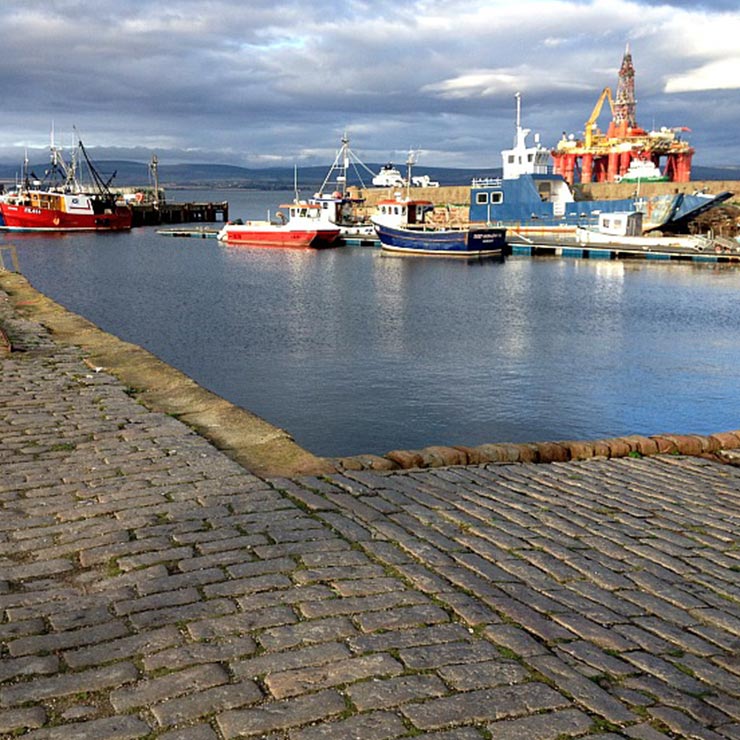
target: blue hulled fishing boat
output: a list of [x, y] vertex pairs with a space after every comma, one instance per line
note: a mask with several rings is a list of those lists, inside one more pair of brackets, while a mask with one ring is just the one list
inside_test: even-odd
[[398, 197], [380, 201], [372, 221], [382, 249], [389, 252], [431, 256], [460, 257], [483, 257], [502, 256], [505, 246], [506, 229], [500, 227], [438, 224], [426, 219], [434, 214], [434, 205], [429, 201]]
[[447, 210], [437, 214], [431, 200], [411, 199], [409, 189], [412, 182], [411, 170], [415, 154], [410, 151], [407, 163], [406, 193], [405, 198], [397, 192], [396, 197], [379, 201], [371, 220], [383, 251], [414, 255], [483, 258], [503, 255], [506, 244], [506, 229], [498, 226], [480, 225], [472, 226], [468, 223], [453, 223]]

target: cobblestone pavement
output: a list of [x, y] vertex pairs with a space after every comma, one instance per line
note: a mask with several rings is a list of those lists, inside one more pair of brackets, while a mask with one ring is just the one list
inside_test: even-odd
[[84, 364], [78, 349], [56, 345], [40, 327], [6, 315], [5, 320], [18, 351], [0, 356], [0, 734], [40, 739], [175, 738], [186, 740], [247, 737], [296, 740], [397, 738], [554, 740], [565, 738], [740, 738], [740, 470], [698, 457], [670, 455], [563, 463], [467, 466], [386, 473], [362, 471], [299, 479], [261, 479], [237, 465], [174, 418], [144, 410], [117, 380]]

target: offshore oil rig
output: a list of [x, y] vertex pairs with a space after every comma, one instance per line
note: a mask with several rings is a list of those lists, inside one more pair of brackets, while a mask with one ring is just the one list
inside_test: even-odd
[[[564, 135], [552, 152], [555, 172], [560, 174], [571, 186], [576, 182], [616, 182], [639, 179], [641, 175], [644, 180], [662, 180], [676, 182], [689, 182], [694, 149], [679, 134], [690, 129], [684, 127], [668, 128], [663, 127], [657, 131], [647, 131], [637, 125], [633, 62], [628, 44], [620, 68], [616, 96], [612, 96], [611, 88], [605, 87], [585, 125], [583, 140]], [[606, 100], [613, 116], [605, 133], [599, 130], [597, 121]], [[661, 170], [661, 159], [665, 160]]]

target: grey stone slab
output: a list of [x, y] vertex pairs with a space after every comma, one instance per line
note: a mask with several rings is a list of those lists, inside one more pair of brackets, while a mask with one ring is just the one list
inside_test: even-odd
[[96, 644], [106, 640], [119, 638], [129, 634], [129, 629], [122, 621], [112, 619], [108, 622], [90, 627], [19, 638], [10, 642], [7, 646], [12, 656], [40, 654], [73, 648], [91, 644]]
[[570, 703], [567, 699], [544, 684], [533, 682], [528, 684], [467, 692], [429, 700], [422, 703], [402, 706], [401, 710], [417, 729], [424, 730], [439, 729], [454, 725], [467, 724], [471, 722], [488, 722], [566, 707]]
[[267, 653], [251, 658], [236, 661], [230, 664], [231, 671], [238, 678], [246, 679], [268, 674], [327, 664], [337, 661], [343, 661], [351, 656], [348, 647], [338, 642], [334, 642], [290, 650], [279, 653]]
[[101, 642], [95, 645], [65, 652], [63, 656], [66, 664], [75, 669], [103, 664], [108, 662], [145, 655], [182, 643], [183, 637], [174, 625], [158, 629], [143, 631], [131, 636], [109, 641]]
[[122, 713], [138, 707], [147, 707], [154, 703], [181, 695], [192, 690], [197, 691], [227, 683], [230, 675], [219, 665], [215, 664], [205, 664], [173, 672], [159, 677], [142, 679], [133, 685], [112, 691], [108, 697], [117, 712]]
[[517, 657], [525, 658], [537, 655], [549, 654], [549, 649], [544, 643], [536, 639], [521, 628], [510, 624], [495, 624], [485, 628], [484, 633], [494, 644], [513, 652]]
[[298, 621], [298, 617], [293, 609], [289, 606], [278, 605], [212, 618], [207, 618], [187, 623], [187, 631], [193, 639], [199, 640], [236, 635], [242, 635], [255, 630], [264, 629], [276, 626], [292, 624]]
[[404, 675], [385, 679], [376, 678], [370, 681], [363, 681], [347, 687], [346, 691], [352, 702], [360, 711], [396, 707], [402, 704], [445, 695], [448, 691], [446, 685], [439, 677], [429, 674]]
[[279, 699], [304, 694], [318, 689], [331, 688], [372, 678], [394, 676], [403, 672], [403, 666], [388, 654], [377, 653], [369, 655], [353, 657], [343, 660], [334, 660], [330, 664], [310, 666], [282, 671], [271, 671], [263, 680], [273, 696]]
[[323, 619], [311, 620], [294, 624], [272, 627], [261, 632], [256, 638], [266, 651], [279, 651], [303, 645], [330, 642], [342, 638], [347, 638], [357, 635], [358, 631], [350, 619], [346, 617], [330, 617]]
[[581, 675], [555, 657], [543, 656], [537, 656], [530, 659], [529, 664], [553, 681], [559, 689], [575, 699], [592, 712], [616, 724], [627, 724], [637, 720], [637, 716], [620, 701], [603, 689], [595, 682]]
[[157, 740], [219, 740], [216, 733], [208, 724], [200, 724], [181, 728], [165, 732], [157, 735]]
[[350, 737], [354, 740], [392, 740], [406, 734], [407, 729], [402, 719], [394, 713], [378, 711], [365, 713], [351, 717], [347, 719], [324, 722], [313, 726], [293, 731], [291, 735], [292, 740], [346, 740]]
[[325, 690], [312, 694], [269, 703], [252, 709], [226, 711], [217, 715], [216, 719], [219, 729], [227, 740], [246, 735], [255, 735], [281, 731], [315, 722], [324, 722], [343, 713], [346, 708], [344, 698], [336, 690]]
[[258, 703], [263, 699], [263, 695], [258, 686], [252, 681], [247, 680], [235, 683], [218, 685], [204, 690], [199, 686], [185, 695], [165, 700], [151, 707], [151, 711], [160, 726], [164, 727], [189, 722], [218, 713], [234, 709], [238, 709]]
[[41, 727], [47, 722], [47, 714], [43, 707], [39, 706], [33, 706], [0, 712], [0, 732], [8, 737], [12, 737], [25, 731]]
[[167, 607], [139, 612], [129, 615], [129, 619], [135, 629], [140, 630], [151, 629], [163, 626], [198, 620], [207, 617], [231, 614], [237, 611], [237, 606], [232, 600], [223, 598], [213, 598], [179, 606]]
[[688, 694], [701, 694], [706, 690], [707, 686], [690, 675], [688, 671], [680, 669], [673, 663], [658, 656], [648, 654], [642, 651], [631, 651], [623, 654], [622, 658], [649, 675], [657, 677], [679, 690]]
[[136, 716], [116, 716], [81, 722], [69, 723], [54, 727], [38, 730], [25, 736], [34, 740], [133, 740], [150, 736], [151, 729], [145, 721]]
[[0, 663], [0, 682], [27, 676], [40, 675], [51, 675], [55, 673], [59, 670], [59, 658], [55, 655], [31, 655], [17, 658], [4, 658]]
[[109, 666], [73, 673], [68, 673], [45, 677], [0, 688], [0, 705], [11, 706], [76, 694], [105, 690], [135, 681], [139, 675], [138, 671], [132, 663], [122, 662]]
[[408, 629], [402, 629], [348, 638], [346, 641], [349, 647], [356, 653], [391, 650], [426, 645], [433, 645], [470, 639], [470, 634], [462, 625], [449, 623]]
[[565, 710], [549, 712], [510, 720], [504, 720], [489, 724], [487, 728], [493, 738], [497, 740], [558, 740], [565, 737], [573, 737], [585, 734], [593, 725], [592, 719], [586, 714], [576, 709], [565, 709]]
[[509, 661], [493, 660], [478, 662], [467, 662], [462, 664], [442, 666], [437, 672], [454, 690], [463, 691], [495, 687], [501, 685], [511, 685], [529, 680], [530, 674], [526, 669], [517, 663]]
[[467, 642], [447, 642], [423, 646], [404, 648], [399, 651], [399, 657], [410, 670], [423, 670], [467, 662], [472, 663], [492, 660], [501, 657], [495, 647], [485, 640], [478, 639]]
[[673, 732], [682, 737], [689, 737], [698, 740], [723, 740], [723, 736], [706, 727], [695, 721], [678, 710], [668, 707], [657, 705], [648, 709], [650, 715], [664, 724]]
[[176, 647], [165, 649], [152, 654], [145, 655], [142, 660], [143, 666], [147, 672], [162, 670], [179, 670], [188, 666], [211, 663], [223, 663], [251, 656], [257, 649], [257, 644], [250, 635], [234, 637], [226, 637], [216, 641], [189, 643]]

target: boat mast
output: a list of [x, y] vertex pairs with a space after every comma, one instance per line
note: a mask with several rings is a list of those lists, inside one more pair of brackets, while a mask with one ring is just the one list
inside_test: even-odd
[[159, 191], [158, 168], [158, 159], [156, 154], [153, 154], [149, 166], [150, 177], [153, 183], [154, 193], [153, 203], [155, 208], [158, 208], [159, 204]]
[[349, 140], [345, 131], [341, 141], [341, 147], [337, 158], [341, 158], [341, 164], [336, 178], [339, 191], [343, 197], [346, 195], [347, 179], [347, 175], [349, 164]]
[[[81, 139], [78, 139], [78, 150], [83, 156], [95, 185], [101, 194], [110, 195], [110, 190], [107, 184], [102, 178], [92, 163], [82, 142]], [[75, 161], [73, 157], [73, 162]]]
[[406, 196], [407, 199], [410, 199], [410, 191], [412, 179], [412, 165], [415, 164], [415, 158], [417, 153], [413, 149], [409, 149], [409, 151], [406, 163], [407, 167]]
[[343, 197], [347, 195], [347, 184], [350, 165], [354, 166], [354, 171], [360, 182], [361, 187], [366, 188], [357, 166], [358, 165], [365, 169], [372, 176], [376, 175], [357, 156], [351, 149], [349, 145], [349, 138], [346, 130], [341, 139], [341, 146], [336, 155], [334, 161], [329, 170], [317, 194], [324, 194], [330, 182], [335, 171], [339, 171], [335, 178], [337, 185], [336, 189], [340, 191]]

